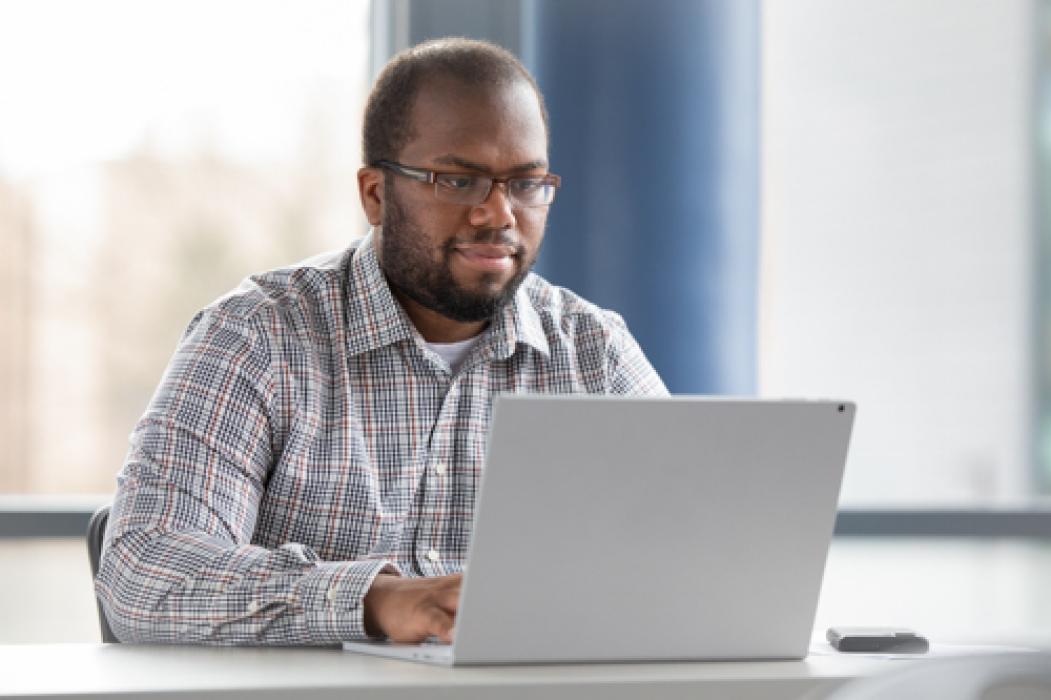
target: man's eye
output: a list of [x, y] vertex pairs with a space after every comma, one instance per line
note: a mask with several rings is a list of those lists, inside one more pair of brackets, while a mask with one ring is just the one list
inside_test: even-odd
[[518, 178], [510, 181], [509, 185], [512, 190], [519, 194], [526, 194], [537, 191], [544, 186], [544, 180], [540, 178]]
[[445, 188], [452, 190], [468, 190], [474, 187], [476, 179], [470, 176], [452, 176], [446, 175], [438, 178], [438, 184]]

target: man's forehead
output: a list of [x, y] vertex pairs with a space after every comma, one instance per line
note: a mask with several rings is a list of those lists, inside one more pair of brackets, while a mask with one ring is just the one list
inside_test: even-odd
[[538, 98], [532, 86], [525, 79], [496, 84], [469, 85], [443, 76], [426, 82], [418, 92], [412, 106], [411, 136], [403, 152], [425, 157], [433, 165], [447, 164], [485, 172], [497, 168], [492, 158], [498, 157], [500, 171], [533, 169], [546, 166], [547, 136]]
[[537, 95], [532, 86], [523, 79], [511, 81], [478, 85], [465, 83], [446, 76], [438, 76], [432, 79], [425, 80], [416, 94], [410, 109], [418, 128], [431, 121], [453, 115], [461, 119], [471, 115], [483, 116], [487, 112], [501, 112], [504, 119], [535, 121], [542, 126], [543, 120]]
[[[474, 170], [493, 175], [492, 169], [487, 164], [474, 161], [452, 153], [447, 153], [435, 157], [431, 159], [432, 164], [439, 165], [449, 165], [470, 170]], [[540, 169], [547, 169], [547, 158], [539, 158], [519, 163], [514, 163], [502, 169], [505, 172], [510, 174]]]

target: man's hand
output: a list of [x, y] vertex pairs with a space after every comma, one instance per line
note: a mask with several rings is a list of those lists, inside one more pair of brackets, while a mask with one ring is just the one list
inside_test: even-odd
[[421, 642], [432, 636], [446, 642], [452, 642], [453, 631], [459, 598], [462, 574], [438, 577], [404, 578], [395, 575], [379, 574], [364, 598], [364, 623], [366, 633], [372, 636], [385, 636], [394, 642], [407, 643]]

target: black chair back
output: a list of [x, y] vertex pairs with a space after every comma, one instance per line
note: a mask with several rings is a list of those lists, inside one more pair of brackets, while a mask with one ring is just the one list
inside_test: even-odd
[[[111, 506], [107, 504], [99, 508], [92, 516], [89, 522], [87, 532], [87, 544], [93, 584], [98, 573], [101, 553]], [[96, 602], [99, 619], [102, 641], [106, 643], [119, 643], [109, 625], [101, 604], [96, 595]]]

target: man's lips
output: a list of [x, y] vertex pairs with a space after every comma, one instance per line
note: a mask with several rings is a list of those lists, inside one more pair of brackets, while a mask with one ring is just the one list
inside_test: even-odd
[[497, 272], [512, 269], [517, 251], [514, 246], [499, 244], [458, 244], [453, 247], [454, 252], [459, 254], [460, 258], [470, 266], [486, 272]]

